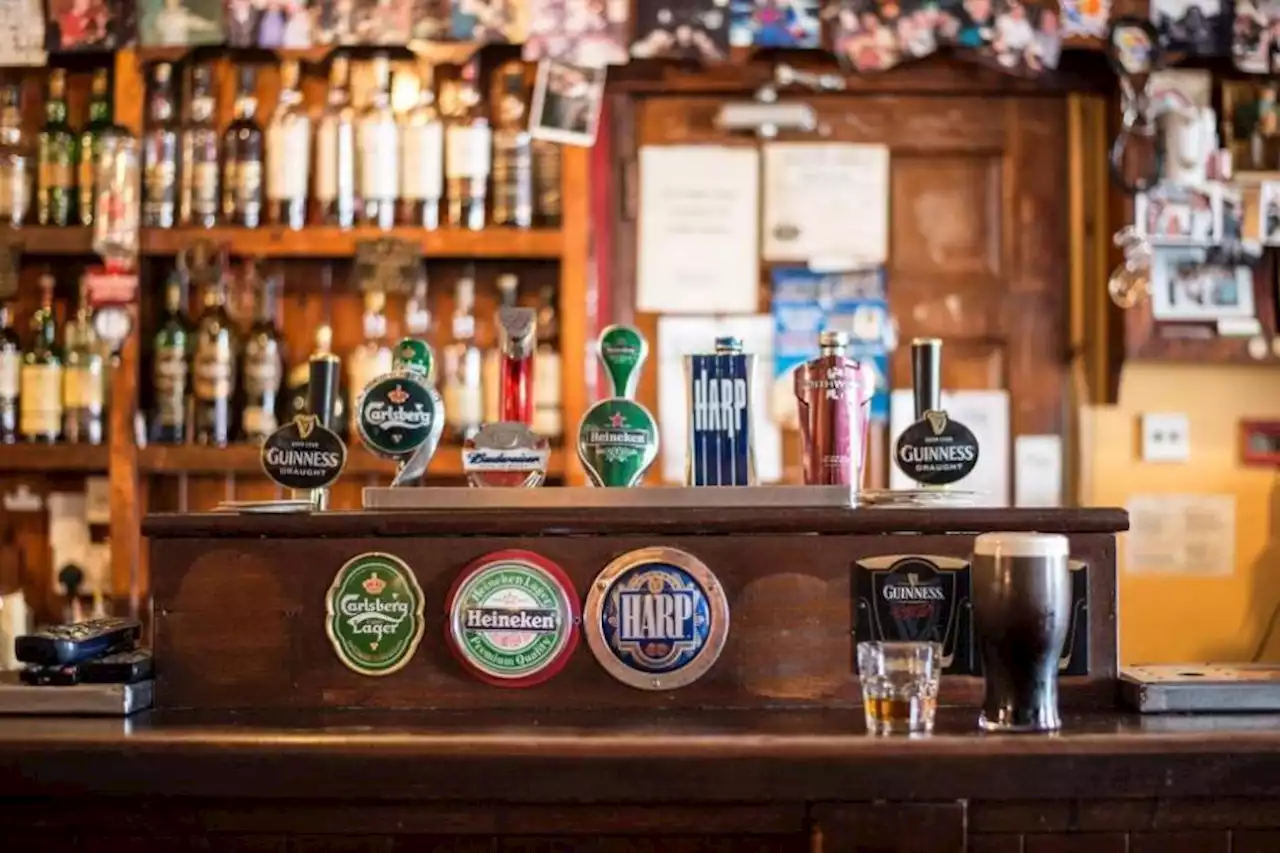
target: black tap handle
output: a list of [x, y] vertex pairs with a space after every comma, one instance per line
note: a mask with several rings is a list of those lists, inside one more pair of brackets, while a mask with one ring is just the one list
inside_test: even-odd
[[936, 411], [941, 409], [941, 340], [936, 338], [917, 338], [912, 341], [912, 374], [915, 410], [915, 419], [919, 420], [923, 418], [926, 411]]
[[331, 429], [336, 406], [339, 387], [340, 359], [336, 356], [328, 353], [314, 355], [309, 362], [308, 411], [317, 417], [321, 425]]

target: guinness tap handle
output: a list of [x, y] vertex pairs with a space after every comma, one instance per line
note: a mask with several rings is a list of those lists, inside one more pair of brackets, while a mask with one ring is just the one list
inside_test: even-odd
[[941, 340], [937, 338], [917, 338], [912, 341], [912, 373], [915, 413], [915, 420], [920, 421], [927, 411], [941, 411]]
[[311, 414], [316, 416], [320, 424], [329, 429], [333, 428], [333, 420], [339, 388], [340, 359], [332, 354], [325, 353], [312, 356], [309, 363], [308, 410]]

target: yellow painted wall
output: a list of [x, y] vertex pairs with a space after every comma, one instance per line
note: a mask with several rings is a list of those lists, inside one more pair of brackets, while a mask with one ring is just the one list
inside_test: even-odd
[[[1119, 544], [1120, 653], [1123, 664], [1202, 661], [1243, 661], [1251, 658], [1280, 599], [1280, 472], [1273, 468], [1244, 467], [1240, 461], [1239, 424], [1242, 419], [1280, 419], [1280, 368], [1131, 364], [1124, 369], [1117, 406], [1087, 408], [1081, 415], [1081, 504], [1124, 507], [1130, 494], [1160, 492], [1233, 494], [1236, 499], [1235, 573], [1230, 576], [1200, 577], [1124, 573], [1124, 536]], [[1192, 445], [1189, 463], [1145, 463], [1139, 457], [1140, 415], [1145, 412], [1184, 412], [1189, 418]], [[1280, 626], [1267, 643], [1266, 660], [1280, 663]]]

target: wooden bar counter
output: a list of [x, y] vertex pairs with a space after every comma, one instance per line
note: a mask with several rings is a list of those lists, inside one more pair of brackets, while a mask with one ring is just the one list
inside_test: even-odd
[[[766, 511], [723, 508], [668, 510], [571, 509], [329, 513], [315, 516], [214, 514], [149, 518], [156, 668], [156, 709], [125, 720], [9, 718], [0, 726], [0, 850], [277, 851], [811, 851], [1026, 853], [1280, 850], [1280, 717], [1140, 717], [1116, 711], [1115, 535], [1128, 524], [1121, 510], [845, 510], [789, 507]], [[1082, 659], [1062, 661], [1065, 731], [1054, 736], [984, 736], [976, 731], [977, 675], [945, 675], [938, 727], [932, 737], [867, 737], [853, 662], [860, 567], [914, 554], [963, 565], [975, 534], [990, 530], [1060, 532], [1069, 537], [1074, 568], [1088, 570], [1079, 600]], [[700, 679], [680, 689], [640, 690], [616, 681], [583, 641], [553, 679], [524, 689], [496, 688], [465, 671], [446, 646], [445, 601], [457, 576], [478, 557], [508, 548], [531, 550], [560, 566], [577, 596], [585, 597], [602, 568], [621, 554], [653, 545], [696, 554], [716, 576], [730, 607], [731, 625], [721, 658]], [[409, 566], [425, 597], [425, 632], [413, 658], [394, 673], [370, 678], [344, 666], [325, 632], [326, 596], [337, 572], [353, 556], [391, 553]]]

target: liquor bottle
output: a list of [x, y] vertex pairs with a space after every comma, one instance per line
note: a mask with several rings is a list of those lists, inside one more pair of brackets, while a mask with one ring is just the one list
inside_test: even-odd
[[27, 140], [23, 132], [20, 99], [20, 86], [9, 84], [0, 89], [0, 224], [19, 228], [26, 220], [31, 202], [31, 160]]
[[437, 112], [431, 67], [424, 64], [419, 77], [419, 90], [417, 103], [407, 114], [402, 126], [400, 176], [401, 220], [403, 224], [432, 229], [439, 228], [441, 199], [443, 195], [443, 125]]
[[31, 318], [32, 344], [24, 355], [20, 376], [19, 400], [20, 404], [19, 429], [24, 440], [35, 442], [52, 443], [58, 440], [62, 425], [62, 362], [56, 339], [57, 326], [53, 305], [54, 279], [50, 274], [40, 276], [41, 305]]
[[243, 372], [241, 385], [244, 397], [240, 423], [240, 435], [243, 440], [259, 442], [264, 440], [278, 427], [277, 408], [284, 370], [280, 335], [275, 322], [275, 282], [269, 278], [264, 280], [258, 280], [255, 317], [244, 346], [242, 365]]
[[66, 72], [62, 69], [51, 70], [45, 112], [46, 120], [38, 135], [38, 162], [39, 184], [37, 200], [37, 222], [42, 225], [68, 226], [73, 223], [75, 200], [76, 137], [68, 123], [68, 109], [66, 99]]
[[[482, 385], [484, 393], [484, 423], [494, 423], [500, 421], [500, 393], [502, 358], [497, 316], [495, 311], [494, 331], [493, 343], [484, 351], [483, 378]], [[505, 274], [498, 278], [497, 285], [500, 298], [500, 307], [513, 307], [517, 304], [518, 288], [518, 280], [515, 275]]]
[[91, 322], [86, 283], [82, 279], [75, 318], [66, 324], [64, 339], [65, 355], [62, 390], [63, 424], [63, 440], [74, 443], [101, 444], [103, 439], [103, 419], [105, 388], [105, 376], [102, 352], [97, 333]]
[[546, 140], [534, 140], [532, 144], [533, 157], [534, 197], [534, 221], [539, 227], [554, 228], [562, 224], [562, 190], [561, 149], [560, 144]]
[[226, 270], [204, 285], [204, 308], [196, 323], [193, 364], [193, 438], [196, 443], [223, 446], [230, 440], [232, 429], [232, 402], [235, 384], [237, 344], [235, 332], [226, 308], [227, 293]]
[[225, 224], [254, 228], [261, 224], [263, 201], [263, 189], [262, 185], [264, 134], [256, 119], [256, 75], [252, 67], [242, 66], [239, 71], [238, 86], [233, 118], [222, 138], [222, 217]]
[[559, 342], [559, 322], [556, 304], [556, 288], [552, 285], [544, 285], [539, 292], [537, 315], [537, 346], [534, 368], [534, 398], [535, 404], [533, 428], [535, 432], [549, 439], [559, 438], [562, 433], [561, 380], [561, 366]]
[[836, 485], [861, 488], [867, 429], [867, 413], [875, 381], [869, 378], [868, 369], [847, 355], [849, 339], [845, 332], [827, 329], [819, 334], [820, 356], [799, 366], [795, 371], [794, 386], [800, 420], [805, 484], [810, 485]]
[[310, 173], [311, 133], [311, 120], [304, 107], [299, 89], [299, 63], [295, 60], [286, 60], [281, 67], [282, 86], [277, 108], [273, 114], [268, 128], [266, 141], [268, 164], [267, 195], [270, 207], [269, 216], [272, 222], [298, 231], [305, 225], [307, 205], [307, 185]]
[[360, 192], [364, 208], [364, 221], [387, 230], [394, 226], [397, 194], [399, 189], [400, 146], [399, 131], [391, 100], [391, 75], [389, 58], [384, 54], [378, 54], [373, 61], [374, 84], [369, 104], [360, 117], [359, 132]]
[[524, 63], [515, 59], [503, 65], [496, 72], [491, 102], [494, 106], [493, 157], [493, 221], [495, 225], [530, 229], [533, 223], [533, 171], [531, 139], [527, 130], [528, 120]]
[[97, 69], [92, 78], [88, 121], [81, 132], [78, 147], [78, 209], [79, 223], [87, 226], [93, 224], [94, 202], [96, 187], [96, 168], [101, 154], [103, 137], [113, 132], [111, 96], [107, 69]]
[[477, 82], [478, 72], [476, 61], [472, 60], [464, 66], [461, 80], [450, 82], [451, 99], [446, 125], [446, 170], [448, 205], [448, 225], [481, 231], [485, 227], [487, 186], [491, 163], [492, 135], [488, 120], [483, 111]]
[[178, 133], [175, 115], [171, 64], [162, 62], [155, 65], [152, 74], [144, 146], [144, 194], [142, 226], [156, 228], [172, 228], [176, 221], [178, 190], [177, 177], [178, 155]]
[[391, 371], [393, 360], [392, 351], [386, 342], [387, 322], [384, 312], [386, 297], [382, 291], [369, 291], [364, 295], [363, 342], [353, 350], [348, 360], [348, 387], [358, 395], [374, 379]]
[[180, 221], [185, 225], [211, 228], [217, 223], [221, 199], [219, 185], [219, 138], [215, 122], [216, 107], [211, 66], [202, 64], [192, 68], [188, 122], [182, 133], [182, 140]]
[[356, 115], [351, 103], [349, 87], [350, 66], [346, 56], [335, 56], [331, 65], [327, 105], [318, 122], [316, 146], [315, 194], [321, 221], [350, 229], [355, 223], [356, 215]]
[[16, 331], [13, 327], [13, 310], [10, 303], [6, 302], [0, 305], [0, 443], [13, 444], [18, 440], [19, 390], [22, 359], [21, 345]]
[[453, 440], [462, 441], [477, 433], [483, 419], [482, 356], [474, 341], [475, 333], [474, 301], [475, 291], [474, 273], [469, 271], [457, 281], [455, 293], [455, 307], [452, 318], [452, 339], [444, 351], [445, 370], [443, 395], [448, 431]]
[[155, 395], [155, 410], [151, 431], [151, 442], [175, 444], [181, 443], [186, 439], [190, 333], [190, 325], [182, 310], [183, 280], [176, 272], [168, 279], [165, 289], [165, 314], [154, 339], [153, 364], [153, 384]]

